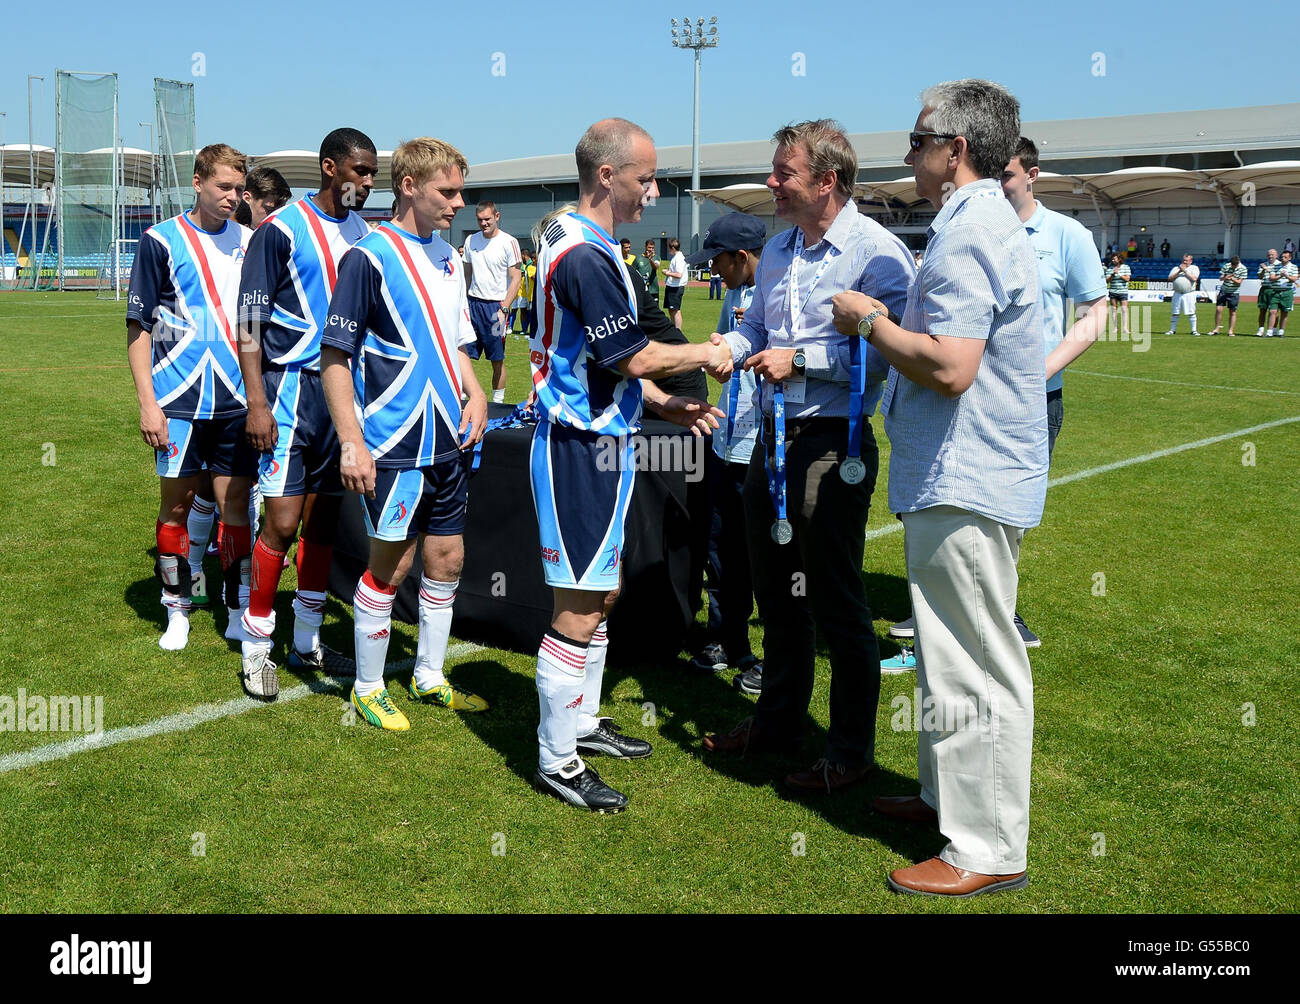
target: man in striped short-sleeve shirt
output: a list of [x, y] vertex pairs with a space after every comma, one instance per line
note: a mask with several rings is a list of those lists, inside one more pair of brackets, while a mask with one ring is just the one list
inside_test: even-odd
[[1025, 886], [1033, 715], [1031, 664], [1013, 620], [1018, 583], [1016, 561], [1023, 532], [1041, 520], [1047, 483], [1048, 451], [1045, 362], [1038, 266], [1030, 238], [998, 182], [1019, 141], [1019, 102], [988, 80], [965, 80], [936, 85], [925, 91], [905, 162], [913, 167], [918, 192], [939, 210], [901, 324], [892, 323], [882, 302], [852, 291], [835, 296], [835, 327], [865, 337], [892, 365], [881, 406], [891, 444], [888, 503], [904, 524], [906, 561], [916, 632], [921, 705], [933, 714], [918, 738], [919, 796], [881, 797], [872, 806], [884, 815], [937, 825], [949, 842], [938, 856], [890, 874], [890, 887], [900, 892], [959, 897]]
[[1224, 307], [1228, 308], [1229, 313], [1228, 336], [1235, 336], [1235, 326], [1241, 285], [1248, 276], [1248, 270], [1239, 257], [1234, 255], [1231, 260], [1221, 266], [1221, 285], [1216, 298], [1215, 319], [1214, 327], [1208, 334], [1216, 335], [1221, 333], [1221, 319]]
[[1129, 328], [1127, 306], [1129, 284], [1131, 277], [1131, 270], [1119, 254], [1113, 254], [1104, 278], [1108, 288], [1108, 326], [1113, 332], [1115, 328], [1114, 316], [1118, 314], [1122, 327], [1123, 336], [1129, 335]]

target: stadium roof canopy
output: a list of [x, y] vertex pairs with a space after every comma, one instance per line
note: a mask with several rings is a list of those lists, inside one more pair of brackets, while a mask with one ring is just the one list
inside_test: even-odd
[[[1070, 175], [1041, 172], [1034, 186], [1035, 195], [1048, 207], [1059, 210], [1091, 208], [1103, 219], [1106, 211], [1157, 204], [1164, 207], [1217, 207], [1227, 214], [1229, 206], [1245, 204], [1248, 196], [1258, 204], [1300, 204], [1300, 161], [1279, 161], [1234, 168], [1194, 171], [1156, 167], [1134, 168], [1102, 173]], [[883, 182], [859, 182], [855, 187], [855, 200], [863, 211], [882, 211], [891, 214], [930, 206], [917, 194], [913, 177]], [[713, 201], [726, 209], [764, 217], [773, 217], [774, 207], [770, 191], [762, 184], [739, 184], [716, 189], [702, 189], [691, 193], [696, 199]]]
[[[1136, 157], [1160, 159], [1178, 155], [1228, 153], [1245, 166], [1241, 152], [1300, 149], [1300, 103], [1024, 123], [1023, 131], [1037, 142], [1042, 162], [1078, 168], [1077, 162]], [[572, 152], [470, 165], [470, 184], [476, 189], [495, 187], [575, 182], [576, 168]], [[766, 175], [770, 171], [772, 143], [767, 140], [704, 144], [700, 149], [702, 176]], [[907, 149], [907, 131], [850, 134], [862, 171], [878, 174], [896, 169], [899, 176], [907, 172], [902, 162]], [[283, 150], [252, 156], [253, 164], [278, 169], [292, 188], [313, 188], [319, 180], [318, 154], [313, 150]], [[20, 186], [28, 182], [28, 145], [12, 143], [4, 148], [4, 183]], [[657, 148], [659, 175], [679, 177], [690, 173], [691, 147], [684, 145]], [[125, 164], [129, 184], [143, 178], [140, 187], [147, 187], [149, 151], [126, 149]], [[53, 151], [48, 147], [35, 147], [37, 186], [53, 180]], [[388, 189], [390, 151], [380, 151], [376, 189]], [[1150, 188], [1149, 197], [1156, 198], [1155, 178], [1135, 173], [1131, 179], [1136, 188]], [[867, 183], [883, 195], [903, 184], [904, 180]], [[1122, 187], [1109, 196], [1117, 204], [1131, 195]], [[1094, 175], [1071, 173], [1069, 182], [1061, 183], [1072, 190], [1076, 179]], [[1169, 181], [1180, 186], [1189, 178], [1176, 171]], [[1092, 192], [1085, 191], [1082, 204], [1090, 206]], [[1040, 181], [1040, 192], [1047, 193], [1049, 186]]]

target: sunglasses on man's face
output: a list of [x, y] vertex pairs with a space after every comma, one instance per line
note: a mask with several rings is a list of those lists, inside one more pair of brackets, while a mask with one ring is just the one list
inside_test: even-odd
[[927, 132], [911, 132], [909, 135], [909, 143], [912, 151], [918, 151], [922, 148], [924, 139], [928, 137], [942, 139], [954, 139], [958, 137], [953, 134], [944, 134], [925, 131]]

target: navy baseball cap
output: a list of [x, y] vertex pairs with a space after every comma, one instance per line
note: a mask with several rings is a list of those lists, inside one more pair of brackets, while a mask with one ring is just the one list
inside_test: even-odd
[[719, 218], [706, 230], [700, 250], [686, 257], [687, 264], [693, 266], [704, 264], [721, 252], [746, 251], [762, 247], [766, 237], [766, 228], [762, 220], [754, 216], [742, 213], [732, 212]]

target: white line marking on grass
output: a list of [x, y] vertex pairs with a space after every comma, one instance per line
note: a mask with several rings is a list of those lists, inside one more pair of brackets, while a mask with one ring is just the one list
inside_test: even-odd
[[[1159, 459], [1189, 450], [1203, 447], [1257, 432], [1289, 424], [1300, 422], [1300, 416], [1293, 416], [1156, 451], [1073, 473], [1049, 480], [1048, 487], [1052, 488], [1131, 466]], [[897, 521], [867, 532], [866, 540], [876, 539], [903, 530], [902, 522]]]
[[1201, 389], [1211, 389], [1251, 393], [1293, 396], [1300, 396], [1300, 391], [1293, 391], [1206, 384], [1200, 383], [1178, 381], [1114, 374], [1070, 368], [1067, 372], [1085, 375], [1116, 379]]
[[[270, 708], [313, 694], [336, 692], [344, 688], [344, 682], [331, 678], [321, 678], [282, 691], [275, 702], [263, 702], [244, 697], [219, 703], [202, 705], [191, 710], [157, 719], [138, 726], [124, 727], [0, 756], [0, 774], [110, 746], [167, 733], [189, 731], [205, 723], [259, 709]], [[483, 650], [484, 646], [471, 643], [462, 643], [448, 647], [447, 658], [456, 658]], [[388, 674], [410, 670], [414, 665], [414, 658], [387, 667]]]

